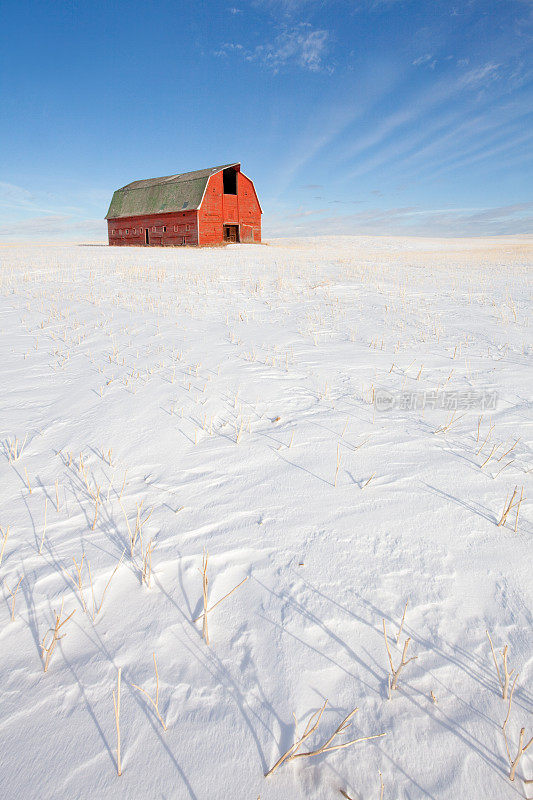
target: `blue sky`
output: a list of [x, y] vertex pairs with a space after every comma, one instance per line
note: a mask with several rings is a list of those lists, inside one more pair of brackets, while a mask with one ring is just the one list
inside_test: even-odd
[[446, 235], [479, 235], [533, 232], [533, 0], [241, 0], [197, 2], [85, 0], [4, 0], [0, 36], [0, 240], [104, 240], [104, 217], [113, 190], [133, 180], [237, 161], [255, 182], [264, 212], [265, 236], [334, 233]]

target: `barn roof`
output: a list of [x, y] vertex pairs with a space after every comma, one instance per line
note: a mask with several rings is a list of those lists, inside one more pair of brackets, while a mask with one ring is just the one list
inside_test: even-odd
[[106, 219], [111, 219], [141, 215], [190, 210], [194, 210], [199, 208], [210, 176], [224, 169], [231, 167], [240, 167], [239, 162], [200, 170], [156, 178], [135, 181], [115, 191], [113, 195]]

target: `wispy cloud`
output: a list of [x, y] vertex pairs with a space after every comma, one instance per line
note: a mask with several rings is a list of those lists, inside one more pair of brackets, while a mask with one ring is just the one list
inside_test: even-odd
[[52, 214], [44, 216], [34, 217], [0, 225], [0, 242], [29, 241], [106, 241], [106, 225], [104, 221], [96, 219], [80, 219], [64, 214]]
[[412, 66], [427, 66], [431, 69], [434, 69], [437, 63], [437, 59], [435, 58], [433, 54], [429, 53], [421, 56], [412, 61]]
[[46, 213], [52, 210], [46, 202], [46, 199], [36, 193], [14, 184], [4, 182], [0, 182], [0, 207], [11, 210], [31, 210]]
[[355, 8], [356, 11], [363, 11], [380, 12], [394, 5], [404, 2], [406, 0], [359, 0]]
[[224, 43], [214, 54], [219, 56], [237, 55], [246, 60], [256, 62], [276, 73], [288, 66], [294, 65], [312, 72], [318, 72], [323, 70], [332, 71], [331, 65], [325, 63], [330, 35], [327, 30], [313, 28], [310, 23], [301, 22], [293, 26], [284, 26], [278, 34], [270, 41], [250, 49], [239, 43]]
[[324, 213], [325, 209], [319, 209], [315, 210], [297, 210], [291, 213], [287, 214], [286, 219], [293, 221], [303, 219], [320, 214]]
[[402, 235], [425, 236], [484, 236], [529, 234], [533, 228], [533, 202], [487, 208], [470, 208], [426, 209], [410, 206], [382, 209], [373, 209], [345, 215], [315, 216], [308, 220], [300, 216], [273, 216], [265, 220], [265, 236], [316, 235], [321, 233], [331, 235]]
[[[31, 191], [17, 185], [5, 182], [0, 182], [0, 208], [5, 209], [4, 218], [7, 212], [16, 216], [27, 212], [49, 214], [54, 214], [59, 212], [79, 212], [81, 207], [65, 204], [65, 198], [53, 193], [40, 190]], [[88, 190], [83, 193], [87, 197], [92, 193]]]
[[6, 182], [0, 182], [0, 207], [1, 211], [0, 242], [27, 241], [106, 241], [106, 224], [104, 220], [91, 217], [95, 208], [106, 208], [110, 194], [101, 190], [85, 188], [80, 196], [73, 198], [79, 205], [66, 202], [65, 196], [41, 189], [30, 191], [23, 187]]
[[305, 8], [310, 6], [317, 5], [321, 0], [254, 0], [253, 4], [258, 7], [264, 8], [275, 13], [282, 11], [289, 15], [299, 13]]
[[[498, 138], [500, 131], [510, 140], [523, 124], [527, 126], [527, 104], [509, 101], [510, 82], [509, 71], [498, 63], [491, 61], [466, 70], [453, 69], [452, 75], [442, 77], [430, 87], [411, 97], [411, 101], [382, 119], [368, 133], [354, 136], [354, 141], [338, 154], [347, 165], [342, 180], [346, 181], [379, 171], [388, 164], [396, 173], [416, 169], [433, 170], [464, 158], [463, 164], [477, 163], [477, 151], [486, 150], [487, 156], [499, 154], [491, 151], [492, 146], [499, 146]], [[469, 157], [471, 152], [476, 156], [473, 161]], [[524, 144], [521, 139], [516, 144]]]
[[480, 66], [465, 73], [460, 79], [459, 84], [462, 87], [470, 87], [478, 85], [485, 85], [494, 81], [500, 78], [499, 70], [502, 64], [490, 63]]

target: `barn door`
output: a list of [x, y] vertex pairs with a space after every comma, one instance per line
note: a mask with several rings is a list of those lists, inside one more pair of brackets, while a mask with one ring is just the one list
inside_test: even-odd
[[231, 243], [235, 243], [239, 241], [238, 229], [238, 225], [224, 225], [224, 241]]

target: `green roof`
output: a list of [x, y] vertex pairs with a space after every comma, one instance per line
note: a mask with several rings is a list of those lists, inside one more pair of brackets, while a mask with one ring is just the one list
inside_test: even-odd
[[229, 167], [239, 166], [238, 162], [196, 171], [155, 178], [135, 181], [115, 191], [107, 214], [105, 219], [113, 219], [125, 217], [198, 209], [201, 203], [207, 183], [211, 175]]

